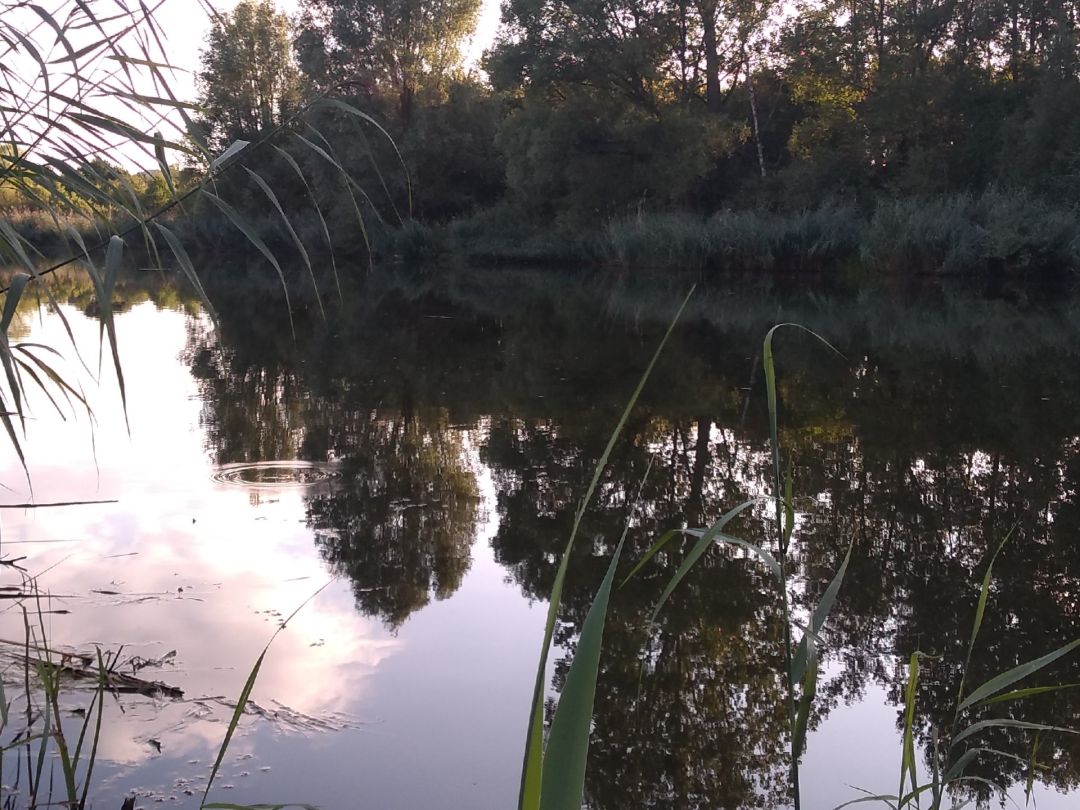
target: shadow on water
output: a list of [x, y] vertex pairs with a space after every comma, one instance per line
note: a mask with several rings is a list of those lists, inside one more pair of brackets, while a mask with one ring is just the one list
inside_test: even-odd
[[[982, 297], [939, 288], [917, 291], [778, 290], [769, 282], [746, 282], [734, 288], [708, 290], [695, 301], [613, 453], [595, 506], [587, 512], [570, 567], [556, 639], [561, 651], [552, 686], [560, 688], [582, 622], [625, 522], [629, 499], [653, 459], [626, 555], [635, 559], [667, 528], [708, 524], [733, 505], [769, 490], [768, 439], [756, 346], [777, 316], [814, 327], [845, 352], [840, 360], [807, 341], [787, 338], [779, 350], [784, 447], [791, 451], [802, 541], [797, 552], [802, 604], [814, 604], [853, 538], [856, 551], [827, 637], [829, 681], [821, 686], [817, 725], [840, 703], [858, 701], [872, 684], [885, 688], [900, 717], [905, 661], [914, 650], [941, 657], [922, 674], [920, 700], [924, 746], [932, 725], [949, 725], [984, 560], [1009, 529], [970, 682], [1060, 647], [1077, 633], [1080, 512], [1080, 313], [1070, 296], [1001, 290]], [[334, 465], [335, 474], [305, 496], [307, 522], [328, 565], [351, 580], [358, 610], [396, 628], [431, 600], [451, 597], [468, 569], [479, 519], [479, 464], [491, 470], [500, 524], [492, 542], [496, 560], [529, 598], [547, 599], [573, 515], [612, 426], [680, 294], [676, 282], [605, 278], [573, 281], [549, 274], [488, 272], [413, 280], [377, 275], [351, 297], [359, 303], [322, 321], [312, 310], [300, 310], [295, 343], [262, 297], [235, 294], [223, 303], [220, 339], [193, 323], [185, 356], [202, 389], [209, 450], [221, 466], [293, 459]], [[786, 800], [786, 725], [778, 611], [762, 572], [746, 559], [716, 551], [702, 561], [651, 628], [646, 616], [682, 556], [664, 551], [613, 602], [601, 665], [587, 791], [589, 807], [770, 807]], [[1032, 739], [998, 729], [982, 743], [1018, 758], [982, 757], [970, 772], [1003, 783], [1023, 782]], [[1080, 751], [1073, 737], [1049, 734], [1040, 741], [1041, 780], [1062, 790], [1080, 785]], [[1063, 725], [1080, 713], [1079, 698], [1067, 690], [1036, 696], [1023, 708], [1023, 720]], [[747, 512], [733, 533], [750, 539], [769, 536], [767, 507]], [[1063, 659], [1039, 683], [1075, 682], [1075, 664]]]

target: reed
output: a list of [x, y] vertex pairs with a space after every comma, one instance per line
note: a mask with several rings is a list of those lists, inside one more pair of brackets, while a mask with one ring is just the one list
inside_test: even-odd
[[991, 189], [977, 195], [964, 194], [879, 199], [868, 212], [844, 201], [825, 202], [814, 208], [785, 211], [764, 209], [724, 210], [707, 217], [685, 212], [644, 213], [609, 221], [595, 241], [596, 251], [604, 261], [631, 267], [674, 269], [708, 269], [730, 272], [758, 272], [780, 270], [807, 270], [831, 272], [853, 260], [876, 272], [959, 274], [996, 270], [1069, 269], [1080, 266], [1080, 228], [1073, 210], [1025, 193]]

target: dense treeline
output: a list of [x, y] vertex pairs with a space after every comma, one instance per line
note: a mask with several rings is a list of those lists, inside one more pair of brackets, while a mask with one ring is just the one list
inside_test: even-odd
[[[503, 0], [500, 29], [478, 65], [464, 65], [463, 52], [477, 28], [480, 0], [303, 0], [290, 20], [268, 0], [246, 0], [217, 20], [202, 53], [200, 135], [216, 154], [237, 141], [257, 142], [280, 129], [292, 134], [244, 151], [223, 192], [290, 250], [296, 249], [248, 168], [276, 189], [308, 250], [330, 241], [414, 259], [455, 248], [475, 258], [592, 259], [636, 264], [743, 267], [804, 267], [855, 261], [881, 266], [927, 269], [1080, 265], [1079, 185], [1074, 181], [1080, 150], [1080, 51], [1076, 2], [1055, 0], [816, 0], [794, 5], [765, 0]], [[190, 226], [203, 243], [236, 242], [235, 231], [207, 217]], [[374, 119], [366, 123], [340, 106], [304, 106], [319, 95], [332, 96]]]

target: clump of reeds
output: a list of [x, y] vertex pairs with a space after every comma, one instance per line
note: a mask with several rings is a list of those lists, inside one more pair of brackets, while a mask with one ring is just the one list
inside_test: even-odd
[[858, 260], [872, 268], [901, 273], [968, 273], [993, 269], [1022, 270], [1032, 268], [1065, 269], [1080, 266], [1080, 223], [1072, 209], [1054, 205], [1026, 193], [991, 189], [977, 195], [964, 194], [930, 197], [881, 198], [868, 212], [844, 201], [827, 201], [816, 207], [791, 211], [761, 209], [723, 210], [708, 217], [686, 212], [643, 213], [610, 221], [597, 238], [597, 252], [604, 260], [634, 267], [709, 269], [737, 272], [773, 270], [832, 270], [845, 261]]

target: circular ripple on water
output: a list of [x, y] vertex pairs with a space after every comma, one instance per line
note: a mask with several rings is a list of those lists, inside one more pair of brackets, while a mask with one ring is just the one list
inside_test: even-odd
[[287, 460], [221, 465], [212, 476], [212, 480], [218, 483], [249, 488], [260, 488], [271, 489], [313, 486], [336, 476], [331, 464], [294, 460]]

